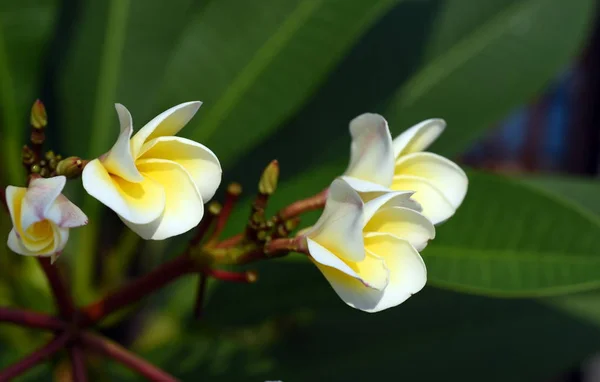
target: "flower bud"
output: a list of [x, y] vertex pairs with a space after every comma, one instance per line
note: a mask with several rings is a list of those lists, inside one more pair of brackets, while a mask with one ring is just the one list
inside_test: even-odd
[[82, 173], [84, 167], [87, 162], [78, 157], [69, 157], [62, 160], [57, 164], [56, 169], [57, 174], [66, 176], [68, 178], [74, 178], [78, 176]]
[[260, 179], [258, 187], [261, 194], [270, 195], [274, 193], [277, 187], [278, 180], [279, 174], [279, 166], [277, 160], [273, 160], [265, 169]]
[[47, 123], [47, 115], [45, 107], [43, 103], [39, 99], [35, 101], [32, 107], [30, 117], [30, 123], [34, 128], [39, 129], [46, 127]]

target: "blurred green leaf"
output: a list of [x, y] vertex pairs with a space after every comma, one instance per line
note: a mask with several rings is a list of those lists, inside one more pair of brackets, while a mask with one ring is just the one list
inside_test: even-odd
[[207, 144], [217, 153], [222, 164], [226, 166], [279, 126], [310, 95], [367, 28], [393, 5], [397, 0], [362, 1], [358, 0], [301, 0], [257, 2], [241, 2], [233, 0], [212, 1], [194, 17], [167, 70], [164, 87], [159, 91], [161, 110], [183, 100], [202, 99], [205, 103], [198, 116], [184, 133], [194, 139]]
[[[270, 261], [257, 265], [261, 280], [254, 285], [221, 284], [206, 307], [204, 319], [180, 324], [185, 333], [142, 353], [183, 380], [206, 379], [219, 381], [264, 380], [319, 380], [338, 381], [396, 379], [422, 381], [453, 379], [460, 376], [460, 381], [542, 381], [566, 369], [595, 350], [600, 334], [597, 328], [532, 301], [518, 300], [496, 300], [427, 288], [398, 307], [376, 314], [369, 314], [352, 309], [341, 301], [316, 268], [308, 262]], [[495, 362], [500, 356], [503, 362]]]
[[533, 0], [472, 2], [467, 8], [462, 0], [448, 0], [441, 7], [434, 26], [426, 59], [420, 69], [407, 82], [402, 84], [390, 102], [386, 114], [394, 131], [398, 132], [422, 120], [433, 117], [445, 118], [450, 127], [444, 137], [434, 144], [433, 150], [445, 154], [457, 154], [464, 150], [492, 124], [505, 115], [512, 107], [529, 101], [552, 79], [559, 70], [563, 69], [580, 49], [593, 18], [595, 1], [589, 0], [570, 2], [559, 0]]
[[28, 129], [28, 117], [29, 109], [35, 100], [41, 95], [36, 92], [39, 88], [44, 66], [48, 64], [44, 60], [51, 39], [57, 12], [56, 0], [26, 0], [17, 2], [9, 1], [3, 1], [0, 5], [0, 119], [2, 147], [3, 154], [2, 161], [8, 173], [4, 175], [4, 180], [15, 185], [20, 185], [24, 183], [24, 174], [20, 161], [20, 150], [25, 141], [25, 133]]

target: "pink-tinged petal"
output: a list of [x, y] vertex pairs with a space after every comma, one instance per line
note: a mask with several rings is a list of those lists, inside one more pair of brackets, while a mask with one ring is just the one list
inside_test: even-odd
[[363, 204], [358, 193], [351, 188], [344, 180], [337, 178], [330, 187], [325, 207], [321, 216], [307, 236], [343, 260], [352, 261], [360, 261], [364, 259], [365, 255], [362, 235], [363, 219]]
[[381, 115], [369, 113], [365, 113], [357, 117], [350, 122], [350, 131], [352, 138], [350, 163], [344, 175], [380, 185], [384, 187], [389, 187], [392, 181], [393, 176], [394, 160], [395, 159], [392, 144], [392, 140], [386, 120]]
[[420, 153], [415, 153], [400, 157], [396, 164], [395, 171], [395, 175], [409, 175], [426, 179], [438, 189], [453, 206], [456, 209], [460, 206], [466, 194], [468, 186], [468, 179], [464, 171], [457, 165], [453, 162], [443, 157], [436, 154], [425, 152]]
[[367, 238], [372, 233], [384, 233], [393, 235], [408, 242], [419, 251], [425, 248], [429, 240], [435, 239], [435, 228], [431, 222], [423, 215], [411, 209], [400, 207], [392, 207], [378, 210], [370, 220], [364, 229]]
[[194, 101], [181, 104], [173, 107], [158, 115], [138, 131], [132, 139], [131, 146], [134, 158], [138, 157], [144, 143], [160, 136], [171, 136], [175, 135], [188, 123], [198, 110], [202, 103], [198, 101]]
[[421, 122], [413, 126], [398, 136], [393, 141], [393, 148], [396, 159], [400, 156], [415, 152], [419, 152], [424, 150], [432, 143], [436, 140], [438, 136], [442, 133], [446, 126], [445, 120], [439, 119], [430, 119]]
[[364, 203], [364, 225], [366, 225], [372, 218], [375, 213], [382, 208], [387, 208], [395, 206], [399, 206], [417, 210], [421, 207], [410, 198], [415, 194], [411, 191], [387, 191], [389, 192], [373, 194], [373, 197]]
[[196, 185], [202, 197], [204, 203], [207, 203], [213, 196], [219, 186], [222, 176], [222, 170], [218, 159], [212, 151], [203, 145], [194, 141], [184, 138], [169, 136], [155, 138], [143, 145], [139, 160], [152, 158], [169, 160], [180, 164], [189, 174]]
[[390, 272], [390, 277], [389, 282], [383, 293], [382, 297], [375, 306], [371, 307], [368, 311], [372, 312], [376, 312], [396, 306], [400, 304], [414, 294], [418, 292], [426, 285], [427, 275], [426, 267], [420, 255], [408, 242], [391, 235], [381, 234], [365, 238], [365, 244], [367, 249], [384, 259], [386, 265]]
[[174, 162], [157, 159], [138, 160], [138, 166], [143, 175], [163, 186], [165, 193], [165, 207], [162, 215], [155, 221], [142, 225], [126, 224], [133, 230], [145, 239], [161, 240], [184, 233], [197, 226], [203, 216], [204, 210], [204, 205], [201, 197], [192, 179], [182, 166]]
[[87, 216], [81, 211], [81, 209], [71, 202], [65, 196], [61, 194], [57, 198], [51, 209], [46, 213], [46, 218], [52, 221], [62, 228], [71, 228], [86, 225], [88, 222]]
[[391, 189], [398, 190], [411, 190], [415, 192], [412, 198], [422, 206], [422, 214], [432, 221], [433, 224], [438, 224], [443, 222], [449, 218], [454, 214], [456, 209], [454, 206], [436, 186], [436, 185], [426, 178], [406, 175], [394, 176], [394, 182]]
[[137, 183], [142, 181], [142, 176], [137, 169], [134, 160], [132, 153], [130, 141], [133, 130], [131, 114], [122, 104], [116, 104], [115, 107], [119, 116], [120, 126], [120, 133], [116, 142], [108, 153], [99, 158], [104, 166], [110, 174], [118, 176], [129, 182]]
[[61, 193], [67, 180], [63, 175], [50, 178], [41, 178], [33, 179], [30, 183], [22, 203], [20, 230], [26, 231], [33, 224], [45, 219], [46, 214], [51, 208], [57, 198]]
[[111, 176], [104, 167], [100, 161], [96, 159], [87, 164], [82, 174], [83, 187], [91, 196], [97, 199], [115, 212], [124, 219], [135, 224], [144, 224], [152, 222], [161, 216], [165, 207], [165, 192], [163, 186], [148, 177], [143, 177], [143, 181], [138, 183], [130, 183], [117, 176]]

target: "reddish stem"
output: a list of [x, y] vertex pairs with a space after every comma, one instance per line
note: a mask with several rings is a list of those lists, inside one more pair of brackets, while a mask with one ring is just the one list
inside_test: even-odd
[[223, 281], [234, 282], [239, 282], [248, 283], [255, 282], [257, 278], [256, 272], [250, 271], [242, 272], [240, 273], [236, 272], [232, 272], [218, 269], [208, 269], [204, 271], [207, 275], [212, 277]]
[[73, 333], [67, 332], [63, 332], [62, 334], [56, 337], [50, 342], [19, 361], [7, 367], [0, 372], [0, 381], [8, 381], [20, 375], [31, 368], [51, 357], [55, 353], [64, 347], [71, 338]]
[[66, 323], [59, 319], [54, 317], [39, 313], [25, 310], [0, 307], [0, 322], [8, 322], [24, 326], [35, 328], [46, 329], [56, 331], [64, 329], [66, 327]]
[[91, 350], [105, 355], [117, 361], [130, 368], [151, 381], [162, 381], [166, 382], [173, 381], [177, 381], [177, 379], [137, 356], [121, 346], [109, 340], [90, 333], [82, 333], [81, 340], [84, 345]]
[[210, 227], [213, 221], [214, 221], [215, 215], [211, 213], [205, 213], [205, 214], [199, 225], [197, 226], [195, 234], [193, 238], [191, 239], [190, 244], [191, 247], [194, 247], [199, 244], [202, 239]]
[[50, 263], [50, 258], [42, 257], [38, 257], [38, 260], [47, 278], [54, 296], [59, 311], [61, 316], [66, 319], [70, 319], [75, 311], [73, 301], [59, 272], [58, 268]]
[[266, 257], [276, 257], [285, 254], [292, 251], [297, 252], [304, 253], [308, 254], [308, 250], [306, 240], [306, 238], [302, 236], [299, 236], [294, 238], [285, 238], [275, 239], [267, 243], [264, 248], [264, 253]]
[[227, 248], [232, 247], [236, 245], [244, 238], [243, 234], [240, 233], [226, 239], [225, 239], [218, 243], [214, 245], [214, 248]]
[[142, 298], [150, 294], [176, 279], [180, 276], [196, 271], [195, 265], [192, 259], [186, 253], [159, 266], [153, 271], [125, 285], [116, 291], [93, 303], [81, 309], [82, 317], [81, 325], [88, 326], [93, 324], [112, 313], [128, 305], [138, 301]]
[[216, 222], [215, 229], [212, 234], [210, 238], [211, 241], [216, 241], [219, 237], [223, 231], [237, 201], [241, 193], [241, 186], [236, 183], [231, 183], [228, 187], [224, 203], [222, 209], [219, 214]]
[[310, 211], [323, 208], [325, 205], [328, 189], [326, 189], [311, 197], [301, 200], [295, 202], [289, 205], [283, 209], [278, 213], [279, 218], [284, 221], [288, 220], [301, 214]]
[[201, 273], [199, 276], [197, 295], [194, 310], [194, 315], [197, 319], [201, 318], [203, 311], [203, 306], [205, 295], [206, 295], [207, 277], [205, 274]]
[[85, 360], [85, 353], [83, 349], [80, 344], [76, 344], [69, 347], [69, 356], [71, 361], [72, 371], [72, 379], [76, 382], [88, 382], [87, 374], [87, 370]]

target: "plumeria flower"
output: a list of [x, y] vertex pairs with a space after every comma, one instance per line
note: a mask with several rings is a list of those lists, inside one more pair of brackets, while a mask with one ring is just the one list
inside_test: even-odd
[[344, 179], [338, 178], [331, 184], [324, 211], [314, 227], [306, 233], [308, 251], [311, 258], [343, 301], [354, 308], [369, 312], [376, 312], [398, 305], [423, 288], [426, 283], [426, 267], [419, 253], [435, 235], [434, 226], [428, 219], [415, 210], [410, 198], [413, 192], [387, 192], [364, 203], [358, 193]]
[[68, 241], [70, 228], [82, 226], [88, 223], [87, 217], [80, 209], [61, 194], [67, 180], [63, 175], [46, 179], [42, 178], [32, 179], [28, 188], [10, 186], [6, 187], [6, 200], [14, 228], [10, 231], [7, 244], [12, 251], [22, 255], [29, 256], [52, 257], [53, 262], [58, 257]]
[[423, 151], [441, 134], [445, 127], [445, 122], [440, 119], [432, 119], [424, 121], [410, 128], [392, 140], [386, 120], [380, 115], [367, 113], [357, 117], [349, 123], [352, 139], [350, 164], [344, 175], [344, 179], [361, 194], [366, 193], [407, 190], [416, 192], [413, 197], [422, 207], [422, 213], [436, 224], [443, 222], [453, 215], [464, 199], [468, 185], [468, 180], [463, 170], [453, 162], [439, 155]]
[[117, 141], [109, 152], [88, 163], [84, 169], [82, 176], [84, 189], [92, 196], [116, 212], [125, 224], [144, 239], [162, 240], [188, 231], [199, 223], [204, 213], [204, 204], [210, 200], [220, 184], [222, 171], [218, 160], [214, 153], [205, 146], [191, 140], [175, 136], [195, 114], [202, 102], [187, 102], [171, 108], [157, 116], [143, 127], [132, 137], [133, 128], [131, 115], [123, 105], [115, 104], [120, 123], [120, 134]]

